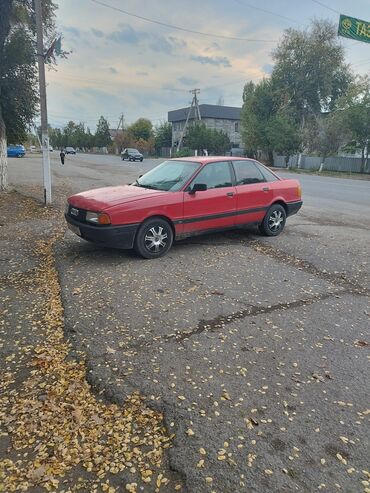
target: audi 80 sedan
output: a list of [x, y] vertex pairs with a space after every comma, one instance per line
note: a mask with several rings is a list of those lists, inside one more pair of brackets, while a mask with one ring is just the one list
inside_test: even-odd
[[142, 257], [149, 259], [160, 257], [168, 252], [174, 240], [195, 234], [241, 227], [248, 225], [258, 225], [260, 232], [268, 236], [276, 236], [283, 231], [287, 217], [298, 212], [302, 205], [300, 184], [296, 179], [282, 179], [260, 163], [252, 159], [227, 157], [193, 157], [167, 160], [143, 175], [130, 185], [112, 186], [79, 193], [68, 198], [65, 217], [70, 229], [81, 238], [105, 246], [126, 249], [134, 248]]

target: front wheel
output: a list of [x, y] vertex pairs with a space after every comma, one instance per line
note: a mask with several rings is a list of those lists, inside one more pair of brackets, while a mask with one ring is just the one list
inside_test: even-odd
[[171, 226], [166, 220], [159, 218], [152, 218], [144, 222], [140, 227], [135, 239], [135, 251], [144, 258], [149, 259], [158, 258], [166, 254], [171, 247], [173, 242], [173, 232]]
[[143, 159], [143, 158], [141, 158], [140, 160], [142, 163]]
[[269, 209], [266, 214], [263, 221], [259, 226], [259, 229], [261, 233], [267, 236], [276, 236], [280, 234], [283, 230], [286, 222], [286, 212], [283, 206], [279, 204], [273, 204]]

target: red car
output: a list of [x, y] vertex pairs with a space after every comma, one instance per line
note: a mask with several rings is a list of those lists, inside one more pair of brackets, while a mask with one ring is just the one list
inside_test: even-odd
[[174, 239], [200, 233], [257, 224], [262, 234], [275, 237], [283, 230], [287, 217], [298, 212], [302, 205], [300, 184], [297, 180], [280, 178], [269, 169], [255, 160], [229, 157], [192, 157], [165, 161], [129, 185], [102, 188], [80, 193], [69, 197], [65, 217], [71, 230], [82, 238], [106, 246], [128, 249], [134, 248], [143, 258], [156, 258], [165, 254], [170, 248]]

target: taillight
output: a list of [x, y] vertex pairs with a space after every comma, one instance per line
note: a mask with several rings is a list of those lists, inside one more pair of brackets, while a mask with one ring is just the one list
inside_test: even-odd
[[302, 189], [300, 183], [297, 187], [297, 194], [298, 198], [301, 198], [302, 194]]

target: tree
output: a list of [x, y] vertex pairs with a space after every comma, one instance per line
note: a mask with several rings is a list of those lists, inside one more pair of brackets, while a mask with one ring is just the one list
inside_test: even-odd
[[[0, 190], [5, 190], [8, 184], [7, 175], [7, 141], [14, 143], [20, 142], [26, 138], [28, 127], [37, 113], [38, 109], [36, 42], [36, 31], [33, 4], [33, 0], [0, 0], [0, 134]], [[43, 24], [45, 40], [47, 45], [54, 34], [54, 14], [56, 7], [52, 0], [43, 0]]]
[[168, 122], [162, 122], [154, 129], [155, 147], [156, 153], [159, 154], [162, 147], [172, 147], [172, 124]]
[[283, 110], [280, 110], [270, 118], [266, 128], [266, 136], [270, 147], [276, 152], [286, 157], [287, 164], [290, 156], [298, 151], [301, 145], [301, 136], [295, 120], [288, 113]]
[[325, 161], [328, 156], [336, 154], [348, 138], [348, 133], [343, 123], [342, 116], [337, 112], [333, 111], [333, 112], [319, 117], [311, 118], [307, 124], [303, 135], [306, 147], [308, 151], [316, 153], [322, 158], [322, 166], [324, 165]]
[[273, 57], [275, 65], [271, 76], [275, 94], [283, 104], [288, 105], [293, 110], [303, 130], [309, 114], [319, 115], [324, 111], [329, 111], [333, 109], [338, 98], [344, 94], [348, 87], [351, 80], [349, 69], [344, 60], [344, 49], [337, 37], [337, 27], [333, 23], [323, 20], [314, 20], [309, 29], [304, 30], [288, 29], [285, 33], [282, 40], [273, 52]]
[[106, 147], [112, 142], [109, 130], [109, 124], [107, 120], [102, 116], [99, 119], [95, 135], [95, 145], [98, 147]]
[[228, 151], [229, 151], [231, 147], [231, 143], [230, 139], [226, 133], [221, 130], [214, 129], [210, 129], [209, 134], [210, 138], [208, 146], [204, 147], [212, 154], [217, 155], [224, 155]]
[[253, 150], [255, 154], [259, 150], [263, 150], [269, 155], [269, 159], [272, 165], [273, 156], [272, 153], [273, 149], [267, 131], [268, 125], [275, 112], [275, 103], [272, 84], [270, 79], [265, 79], [255, 85], [252, 81], [245, 85], [243, 96], [244, 102], [241, 115], [241, 128], [243, 140], [247, 148]]
[[128, 132], [133, 136], [135, 140], [143, 139], [144, 140], [148, 140], [153, 134], [153, 127], [151, 121], [145, 118], [140, 118], [128, 128]]
[[185, 136], [184, 141], [185, 147], [201, 152], [205, 149], [212, 154], [223, 154], [230, 149], [231, 145], [230, 139], [224, 132], [214, 129], [207, 128], [203, 122], [193, 124], [189, 127]]
[[348, 142], [352, 147], [360, 149], [362, 158], [361, 167], [361, 172], [364, 172], [368, 162], [370, 148], [370, 77], [359, 77], [351, 86], [347, 94], [342, 97], [338, 102], [338, 112], [346, 129], [348, 130], [350, 137]]

